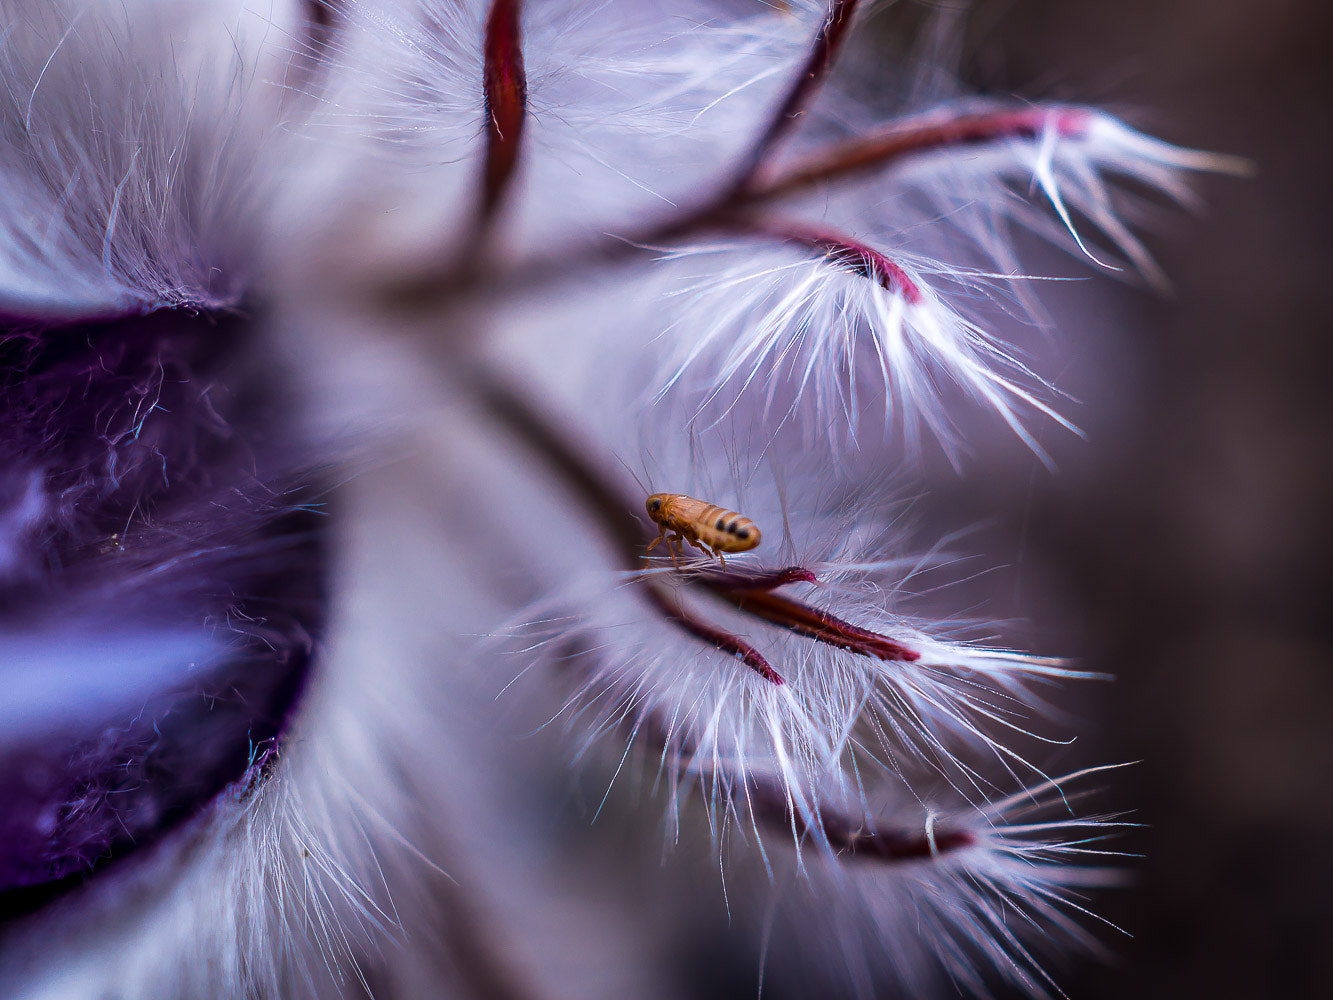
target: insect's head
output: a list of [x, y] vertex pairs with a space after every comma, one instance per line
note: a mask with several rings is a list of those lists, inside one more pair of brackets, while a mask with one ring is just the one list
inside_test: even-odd
[[647, 499], [645, 505], [649, 516], [655, 520], [659, 518], [665, 506], [668, 495], [659, 493], [650, 495]]

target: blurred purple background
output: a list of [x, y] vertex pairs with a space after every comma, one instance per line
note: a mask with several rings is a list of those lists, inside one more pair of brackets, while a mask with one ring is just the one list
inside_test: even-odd
[[[1079, 759], [1142, 760], [1115, 780], [1114, 806], [1133, 805], [1148, 828], [1125, 840], [1126, 849], [1146, 853], [1129, 891], [1100, 897], [1097, 908], [1134, 936], [1104, 935], [1119, 960], [1058, 978], [1073, 998], [1299, 998], [1333, 996], [1333, 807], [1333, 682], [1328, 577], [1333, 554], [1333, 409], [1329, 404], [1333, 324], [1329, 100], [1333, 99], [1333, 5], [1321, 0], [996, 0], [979, 4], [972, 17], [964, 68], [970, 83], [992, 92], [1099, 102], [1174, 143], [1249, 156], [1259, 168], [1254, 180], [1206, 178], [1198, 185], [1207, 205], [1198, 220], [1165, 212], [1148, 242], [1176, 286], [1169, 299], [1128, 288], [1110, 289], [1102, 313], [1068, 329], [1077, 314], [1054, 307], [1073, 369], [1057, 381], [1085, 403], [1072, 411], [1091, 439], [1057, 449], [1061, 472], [990, 484], [990, 494], [959, 505], [978, 518], [1010, 512], [994, 532], [1023, 539], [1015, 589], [1036, 580], [1047, 593], [1013, 601], [1039, 628], [1054, 620], [1042, 607], [1061, 604], [1063, 632], [1044, 632], [1047, 648], [1077, 650], [1089, 668], [1114, 672], [1119, 679], [1093, 696], [1101, 734], [1080, 744]], [[1114, 334], [1114, 345], [1087, 341]]]

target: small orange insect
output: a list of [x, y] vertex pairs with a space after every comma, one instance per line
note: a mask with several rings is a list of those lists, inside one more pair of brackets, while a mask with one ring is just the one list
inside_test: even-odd
[[674, 564], [678, 567], [682, 541], [713, 555], [725, 566], [723, 554], [747, 551], [759, 546], [762, 536], [760, 530], [751, 519], [733, 511], [682, 494], [656, 493], [647, 498], [646, 509], [649, 516], [661, 529], [661, 534], [648, 545], [644, 556], [665, 539]]

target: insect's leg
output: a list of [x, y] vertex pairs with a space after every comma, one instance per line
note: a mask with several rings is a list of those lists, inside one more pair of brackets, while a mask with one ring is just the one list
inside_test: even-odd
[[677, 556], [681, 559], [685, 559], [687, 554], [684, 551], [684, 545], [689, 537], [679, 533], [674, 537], [676, 552]]
[[649, 565], [649, 553], [666, 538], [666, 531], [664, 528], [659, 536], [647, 545], [644, 554], [645, 566]]
[[725, 569], [725, 559], [723, 553], [721, 549], [715, 549], [714, 554], [718, 558], [721, 568]]
[[[704, 543], [697, 539], [687, 537], [687, 540], [695, 547], [709, 556], [716, 556], [720, 560], [722, 559], [721, 550]], [[723, 560], [721, 565], [726, 566]]]
[[667, 545], [671, 555], [674, 567], [679, 571], [679, 559], [681, 555], [681, 535], [678, 533], [667, 539]]

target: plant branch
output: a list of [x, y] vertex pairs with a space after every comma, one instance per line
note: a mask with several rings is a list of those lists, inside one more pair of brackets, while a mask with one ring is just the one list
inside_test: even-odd
[[[875, 823], [864, 817], [855, 819], [832, 809], [798, 809], [787, 789], [773, 778], [748, 772], [740, 779], [707, 763], [694, 769], [701, 780], [723, 788], [733, 807], [743, 802], [756, 824], [794, 835], [799, 841], [813, 836], [835, 853], [870, 861], [900, 862], [932, 858], [975, 845], [978, 838], [969, 830], [928, 825], [919, 831]], [[681, 768], [698, 761], [697, 747], [679, 725], [668, 725], [657, 713], [650, 711], [636, 722], [635, 730], [644, 733], [658, 752], [679, 754]]]
[[862, 173], [884, 170], [909, 158], [944, 149], [972, 146], [1014, 138], [1033, 139], [1050, 127], [1061, 137], [1078, 136], [1085, 128], [1090, 116], [1084, 109], [1063, 107], [1034, 107], [967, 114], [948, 113], [925, 120], [903, 123], [826, 148], [757, 180], [741, 197], [746, 204], [766, 203], [803, 192], [819, 184], [845, 180]]

